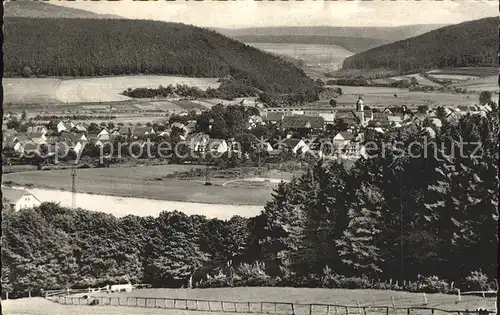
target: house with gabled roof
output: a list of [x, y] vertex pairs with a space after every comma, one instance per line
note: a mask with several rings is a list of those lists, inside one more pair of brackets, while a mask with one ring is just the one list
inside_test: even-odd
[[57, 131], [60, 133], [64, 131], [68, 131], [69, 132], [74, 126], [75, 128], [75, 124], [69, 121], [70, 122], [66, 122], [60, 121], [57, 125]]
[[17, 211], [24, 209], [32, 208], [40, 206], [42, 202], [33, 194], [25, 190], [16, 189], [8, 187], [2, 187], [2, 198], [5, 198], [8, 202], [12, 210]]
[[87, 132], [87, 128], [82, 124], [78, 124], [74, 126], [70, 131], [78, 133], [85, 133]]
[[110, 139], [110, 134], [107, 128], [103, 127], [97, 135], [97, 138], [100, 140], [106, 141]]
[[309, 147], [303, 139], [295, 139], [290, 137], [283, 140], [279, 142], [278, 147], [277, 149], [281, 150], [285, 149], [290, 151], [294, 154], [300, 154], [305, 153], [311, 149]]
[[214, 152], [220, 154], [226, 153], [228, 150], [228, 145], [226, 141], [222, 139], [210, 139], [207, 146], [207, 151], [212, 152]]

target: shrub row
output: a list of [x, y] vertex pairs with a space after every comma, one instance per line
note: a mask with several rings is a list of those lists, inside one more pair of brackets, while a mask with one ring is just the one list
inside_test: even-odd
[[[196, 287], [203, 288], [234, 287], [245, 286], [269, 286], [292, 287], [327, 288], [352, 289], [362, 289], [393, 290], [423, 293], [456, 293], [457, 289], [453, 284], [435, 275], [431, 276], [426, 276], [418, 275], [416, 280], [406, 282], [403, 284], [396, 282], [380, 281], [376, 281], [365, 276], [359, 277], [351, 277], [337, 274], [327, 267], [323, 270], [323, 275], [312, 274], [307, 276], [299, 276], [292, 273], [286, 272], [282, 276], [272, 277], [267, 274], [263, 263], [258, 262], [251, 264], [245, 263], [226, 272], [219, 270], [215, 275], [209, 276], [204, 280], [198, 283]], [[496, 290], [498, 286], [495, 280], [490, 282], [486, 275], [479, 271], [474, 271], [461, 284], [462, 290], [482, 290], [486, 291], [491, 290]]]

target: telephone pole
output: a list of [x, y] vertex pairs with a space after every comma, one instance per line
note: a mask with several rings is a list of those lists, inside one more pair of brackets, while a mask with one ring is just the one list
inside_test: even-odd
[[76, 207], [76, 185], [75, 180], [76, 176], [76, 172], [74, 168], [73, 166], [71, 175], [72, 179], [72, 209], [75, 209]]

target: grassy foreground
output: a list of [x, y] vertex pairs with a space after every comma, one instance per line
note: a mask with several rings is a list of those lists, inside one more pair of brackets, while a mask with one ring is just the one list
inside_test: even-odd
[[94, 306], [62, 305], [40, 298], [33, 298], [31, 299], [25, 298], [23, 299], [2, 301], [2, 314], [11, 315], [95, 315], [155, 315], [159, 314], [178, 315], [189, 315], [193, 314], [200, 315], [217, 315], [221, 313], [207, 312], [197, 312], [182, 310], [171, 310], [148, 308], [120, 307], [112, 306]]
[[[423, 294], [394, 291], [329, 289], [303, 288], [242, 287], [238, 288], [190, 289], [144, 289], [131, 292], [110, 294], [102, 293], [101, 296], [126, 298], [126, 297], [155, 298], [165, 298], [219, 300], [241, 302], [257, 302], [261, 301], [298, 303], [302, 304], [313, 303], [335, 304], [354, 306], [358, 303], [363, 306], [390, 306], [392, 297], [397, 307], [423, 306]], [[135, 307], [62, 305], [41, 298], [23, 299], [2, 301], [3, 314], [16, 315], [64, 315], [68, 314], [83, 315], [91, 315], [95, 314], [108, 315], [163, 314], [176, 315], [239, 314], [217, 312], [215, 307], [212, 312]], [[495, 298], [485, 298], [473, 296], [462, 296], [462, 301], [458, 301], [458, 297], [453, 295], [435, 294], [427, 294], [428, 307], [450, 310], [474, 310], [478, 307], [494, 310]], [[297, 306], [294, 310], [296, 314], [308, 313], [308, 309]], [[378, 310], [373, 308], [366, 311], [370, 314], [385, 314], [385, 310]], [[391, 310], [389, 314], [402, 315], [406, 314], [405, 310]], [[426, 310], [412, 312], [412, 314], [431, 314]], [[288, 314], [289, 310], [279, 308], [278, 312]], [[350, 308], [350, 314], [358, 314], [356, 308]], [[317, 309], [314, 314], [324, 314], [323, 310]], [[266, 310], [273, 312], [271, 305], [267, 305]], [[339, 309], [337, 314], [345, 314], [345, 310]], [[228, 304], [225, 310], [231, 310]], [[139, 304], [144, 306], [144, 300]]]
[[[316, 303], [323, 304], [333, 304], [354, 306], [358, 303], [362, 306], [373, 306], [374, 300], [376, 306], [392, 306], [391, 297], [394, 298], [395, 306], [400, 307], [423, 306], [424, 302], [423, 294], [388, 290], [384, 291], [380, 290], [356, 289], [358, 290], [338, 289], [305, 288], [267, 287], [239, 287], [234, 288], [188, 289], [143, 289], [125, 293], [104, 294], [103, 296], [122, 297], [175, 298], [183, 299], [218, 300], [241, 302], [258, 302], [263, 301], [308, 304]], [[462, 300], [458, 302], [458, 296], [441, 294], [427, 294], [428, 305], [424, 306], [453, 310], [471, 310], [481, 307], [494, 310], [495, 298], [484, 298], [476, 296], [462, 296]]]

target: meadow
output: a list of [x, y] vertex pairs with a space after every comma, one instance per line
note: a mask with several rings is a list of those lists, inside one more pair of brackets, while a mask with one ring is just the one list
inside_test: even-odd
[[305, 44], [283, 43], [245, 43], [245, 44], [273, 54], [284, 55], [303, 60], [306, 65], [322, 64], [326, 64], [333, 68], [337, 68], [337, 66], [341, 65], [344, 59], [354, 54], [353, 53], [339, 46], [335, 45]]
[[[61, 305], [42, 298], [31, 298], [33, 299], [23, 298], [25, 299], [9, 300], [3, 300], [2, 303], [3, 314], [14, 315], [92, 315], [156, 315], [165, 314], [165, 310], [160, 309], [148, 308], [121, 307], [111, 306], [97, 306]], [[193, 312], [182, 310], [169, 310], [169, 315], [209, 315], [207, 314], [218, 315], [217, 313], [211, 312]]]
[[[344, 106], [349, 106], [353, 109], [358, 95], [362, 95], [366, 106], [377, 108], [384, 108], [388, 106], [399, 105], [404, 104], [410, 108], [415, 108], [419, 105], [426, 105], [431, 106], [443, 105], [447, 106], [466, 105], [478, 102], [478, 94], [457, 94], [441, 92], [411, 92], [406, 89], [379, 87], [365, 87], [341, 86], [343, 95], [337, 99], [337, 107]], [[326, 107], [328, 104], [328, 100], [324, 100], [318, 103]], [[396, 93], [397, 97], [394, 96]]]
[[[143, 289], [130, 292], [115, 293], [109, 294], [102, 293], [102, 296], [118, 297], [167, 298], [189, 299], [243, 302], [259, 302], [264, 301], [275, 302], [309, 304], [333, 304], [354, 306], [358, 303], [363, 306], [373, 305], [374, 301], [376, 306], [392, 306], [392, 297], [397, 307], [423, 306], [424, 302], [423, 294], [388, 290], [354, 289], [293, 288], [287, 287], [234, 287], [232, 288], [190, 289]], [[494, 309], [495, 298], [485, 298], [474, 296], [465, 296], [459, 301], [457, 295], [434, 294], [427, 294], [427, 307], [457, 310], [474, 309], [478, 307], [483, 307], [489, 309]]]
[[[76, 180], [77, 191], [81, 193], [87, 193], [123, 197], [141, 198], [171, 201], [200, 203], [205, 204], [262, 206], [270, 199], [272, 190], [266, 185], [239, 185], [235, 187], [226, 187], [222, 185], [226, 180], [215, 180], [213, 186], [205, 186], [205, 178], [198, 178], [186, 180], [178, 179], [167, 179], [161, 178], [176, 171], [187, 171], [191, 169], [201, 167], [194, 165], [162, 165], [158, 166], [143, 166], [124, 168], [120, 167], [87, 169], [78, 169]], [[29, 171], [5, 174], [3, 178], [4, 182], [10, 182], [14, 185], [40, 188], [45, 189], [71, 191], [71, 170], [48, 170], [46, 171]]]
[[139, 75], [133, 76], [100, 77], [71, 79], [47, 78], [8, 78], [4, 79], [4, 104], [32, 104], [47, 103], [51, 104], [70, 103], [114, 102], [130, 100], [131, 99], [121, 94], [125, 89], [142, 87], [151, 88], [156, 88], [160, 85], [168, 86], [170, 84], [174, 85], [179, 84], [186, 84], [190, 86], [196, 86], [204, 90], [210, 87], [215, 88], [219, 87], [218, 78], [197, 78], [174, 76]]

